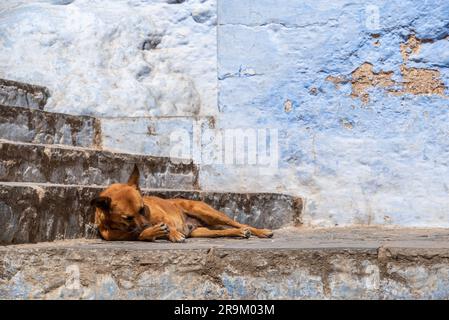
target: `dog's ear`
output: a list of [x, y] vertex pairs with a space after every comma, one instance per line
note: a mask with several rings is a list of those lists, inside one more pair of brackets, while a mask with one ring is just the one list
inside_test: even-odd
[[136, 164], [135, 163], [133, 171], [129, 178], [127, 183], [128, 185], [136, 187], [136, 189], [140, 190], [139, 189], [139, 183], [140, 173], [138, 168]]
[[91, 201], [91, 205], [101, 209], [105, 211], [108, 211], [110, 208], [111, 202], [111, 198], [107, 197], [100, 196], [95, 198]]

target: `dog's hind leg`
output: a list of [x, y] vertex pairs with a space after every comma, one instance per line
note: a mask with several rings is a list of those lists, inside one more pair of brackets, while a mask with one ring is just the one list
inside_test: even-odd
[[171, 199], [170, 201], [175, 204], [182, 208], [184, 212], [188, 215], [198, 219], [203, 222], [207, 225], [212, 226], [223, 225], [230, 226], [236, 228], [248, 228], [252, 234], [258, 237], [263, 238], [268, 238], [273, 236], [273, 231], [266, 229], [260, 229], [249, 226], [238, 222], [233, 220], [223, 213], [211, 207], [205, 203], [201, 201], [188, 200], [182, 199]]
[[202, 237], [206, 238], [227, 237], [236, 237], [249, 238], [251, 234], [251, 231], [247, 228], [236, 228], [221, 230], [212, 230], [204, 227], [200, 227], [190, 232], [190, 237]]

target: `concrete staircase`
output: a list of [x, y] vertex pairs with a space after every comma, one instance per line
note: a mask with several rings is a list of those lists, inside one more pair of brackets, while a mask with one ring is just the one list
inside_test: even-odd
[[[167, 158], [109, 152], [101, 149], [63, 145], [29, 143], [7, 140], [0, 137], [0, 243], [4, 244], [38, 242], [59, 239], [90, 238], [97, 237], [94, 221], [94, 212], [89, 203], [104, 187], [112, 183], [126, 181], [135, 163], [141, 171], [141, 184], [143, 193], [167, 197], [179, 197], [202, 200], [240, 221], [261, 227], [277, 228], [299, 220], [302, 208], [302, 199], [280, 194], [257, 193], [251, 194], [208, 192], [198, 190], [198, 167], [192, 163], [174, 163]], [[94, 137], [83, 137], [84, 142]]]
[[98, 234], [94, 225], [94, 211], [89, 203], [104, 187], [114, 182], [126, 182], [135, 163], [139, 167], [141, 174], [140, 183], [143, 193], [167, 197], [180, 197], [202, 200], [223, 211], [239, 221], [261, 227], [276, 228], [299, 221], [302, 208], [302, 199], [281, 194], [255, 193], [225, 193], [201, 191], [198, 181], [199, 167], [190, 161], [173, 161], [169, 158], [112, 152], [103, 149], [101, 142], [101, 120], [91, 117], [45, 112], [42, 105], [49, 95], [48, 90], [42, 87], [3, 80], [0, 83], [0, 100], [11, 105], [0, 105], [0, 244], [31, 243], [61, 239], [96, 238]]
[[[44, 112], [43, 108], [49, 93], [45, 88], [0, 80], [0, 103], [9, 103], [0, 107], [0, 245], [0, 299], [286, 299], [395, 299], [400, 298], [449, 299], [449, 231], [442, 229], [403, 229], [357, 228], [307, 229], [297, 227], [301, 220], [303, 202], [301, 198], [282, 194], [260, 193], [226, 193], [202, 191], [198, 182], [199, 168], [194, 164], [173, 162], [168, 158], [111, 152], [103, 149], [101, 142], [101, 120], [90, 117]], [[236, 220], [256, 226], [276, 229], [274, 239], [190, 239], [181, 245], [165, 242], [107, 242], [99, 239], [94, 223], [94, 212], [89, 203], [107, 184], [126, 181], [135, 163], [140, 167], [143, 193], [166, 197], [180, 197], [203, 200]]]

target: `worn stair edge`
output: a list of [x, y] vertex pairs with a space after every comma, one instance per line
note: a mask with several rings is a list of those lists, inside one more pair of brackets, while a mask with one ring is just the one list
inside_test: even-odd
[[[94, 210], [90, 205], [90, 201], [100, 193], [104, 187], [27, 183], [2, 182], [0, 186], [0, 244], [29, 243], [59, 239], [92, 238], [98, 237], [97, 231], [94, 225]], [[163, 198], [171, 198], [180, 197], [195, 200], [202, 200], [240, 222], [255, 226], [275, 229], [299, 220], [302, 209], [302, 199], [284, 194], [258, 193], [224, 193], [201, 191], [187, 191], [151, 189], [142, 189], [143, 194], [159, 196]]]
[[5, 105], [17, 107], [43, 109], [47, 101], [50, 96], [50, 91], [46, 87], [4, 79], [0, 79], [0, 104]]
[[[108, 242], [97, 240], [77, 240], [29, 245], [16, 245], [0, 247], [0, 298], [5, 299], [449, 299], [449, 247], [434, 247], [431, 243], [425, 248], [394, 244], [372, 245], [332, 248], [317, 242], [306, 249], [301, 245], [305, 239], [292, 237], [284, 239], [281, 230], [276, 232], [273, 239], [238, 240], [222, 239], [189, 239], [187, 244], [168, 244], [173, 248], [164, 250], [165, 243], [119, 242]], [[286, 248], [276, 243], [277, 238], [280, 242], [296, 243], [297, 247], [293, 246]], [[239, 247], [232, 247], [234, 243], [239, 243]], [[208, 248], [206, 242], [213, 243]], [[245, 243], [253, 247], [247, 249]], [[183, 248], [192, 242], [189, 248]]]
[[0, 140], [0, 181], [47, 183], [85, 185], [98, 185], [103, 186], [118, 182], [123, 183], [127, 181], [136, 163], [138, 165], [141, 175], [141, 187], [150, 188], [198, 189], [198, 167], [190, 160], [184, 163], [179, 160], [170, 158], [112, 152], [103, 150], [62, 146], [22, 143]]
[[77, 116], [59, 113], [48, 112], [27, 108], [6, 106], [0, 104], [0, 138], [13, 141], [34, 143], [53, 144], [57, 144], [73, 146], [101, 148], [101, 127], [100, 120], [89, 116]]

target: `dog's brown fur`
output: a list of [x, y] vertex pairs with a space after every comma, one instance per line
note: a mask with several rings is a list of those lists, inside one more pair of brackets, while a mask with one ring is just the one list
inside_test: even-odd
[[95, 221], [104, 240], [134, 240], [153, 241], [159, 238], [164, 238], [174, 242], [182, 242], [188, 237], [239, 237], [248, 238], [251, 234], [263, 238], [273, 237], [272, 231], [265, 229], [258, 229], [237, 222], [203, 202], [183, 199], [164, 199], [153, 196], [142, 196], [138, 185], [139, 177], [139, 169], [135, 166], [127, 184], [113, 184], [102, 192], [99, 197], [92, 200], [91, 204], [96, 207]]

